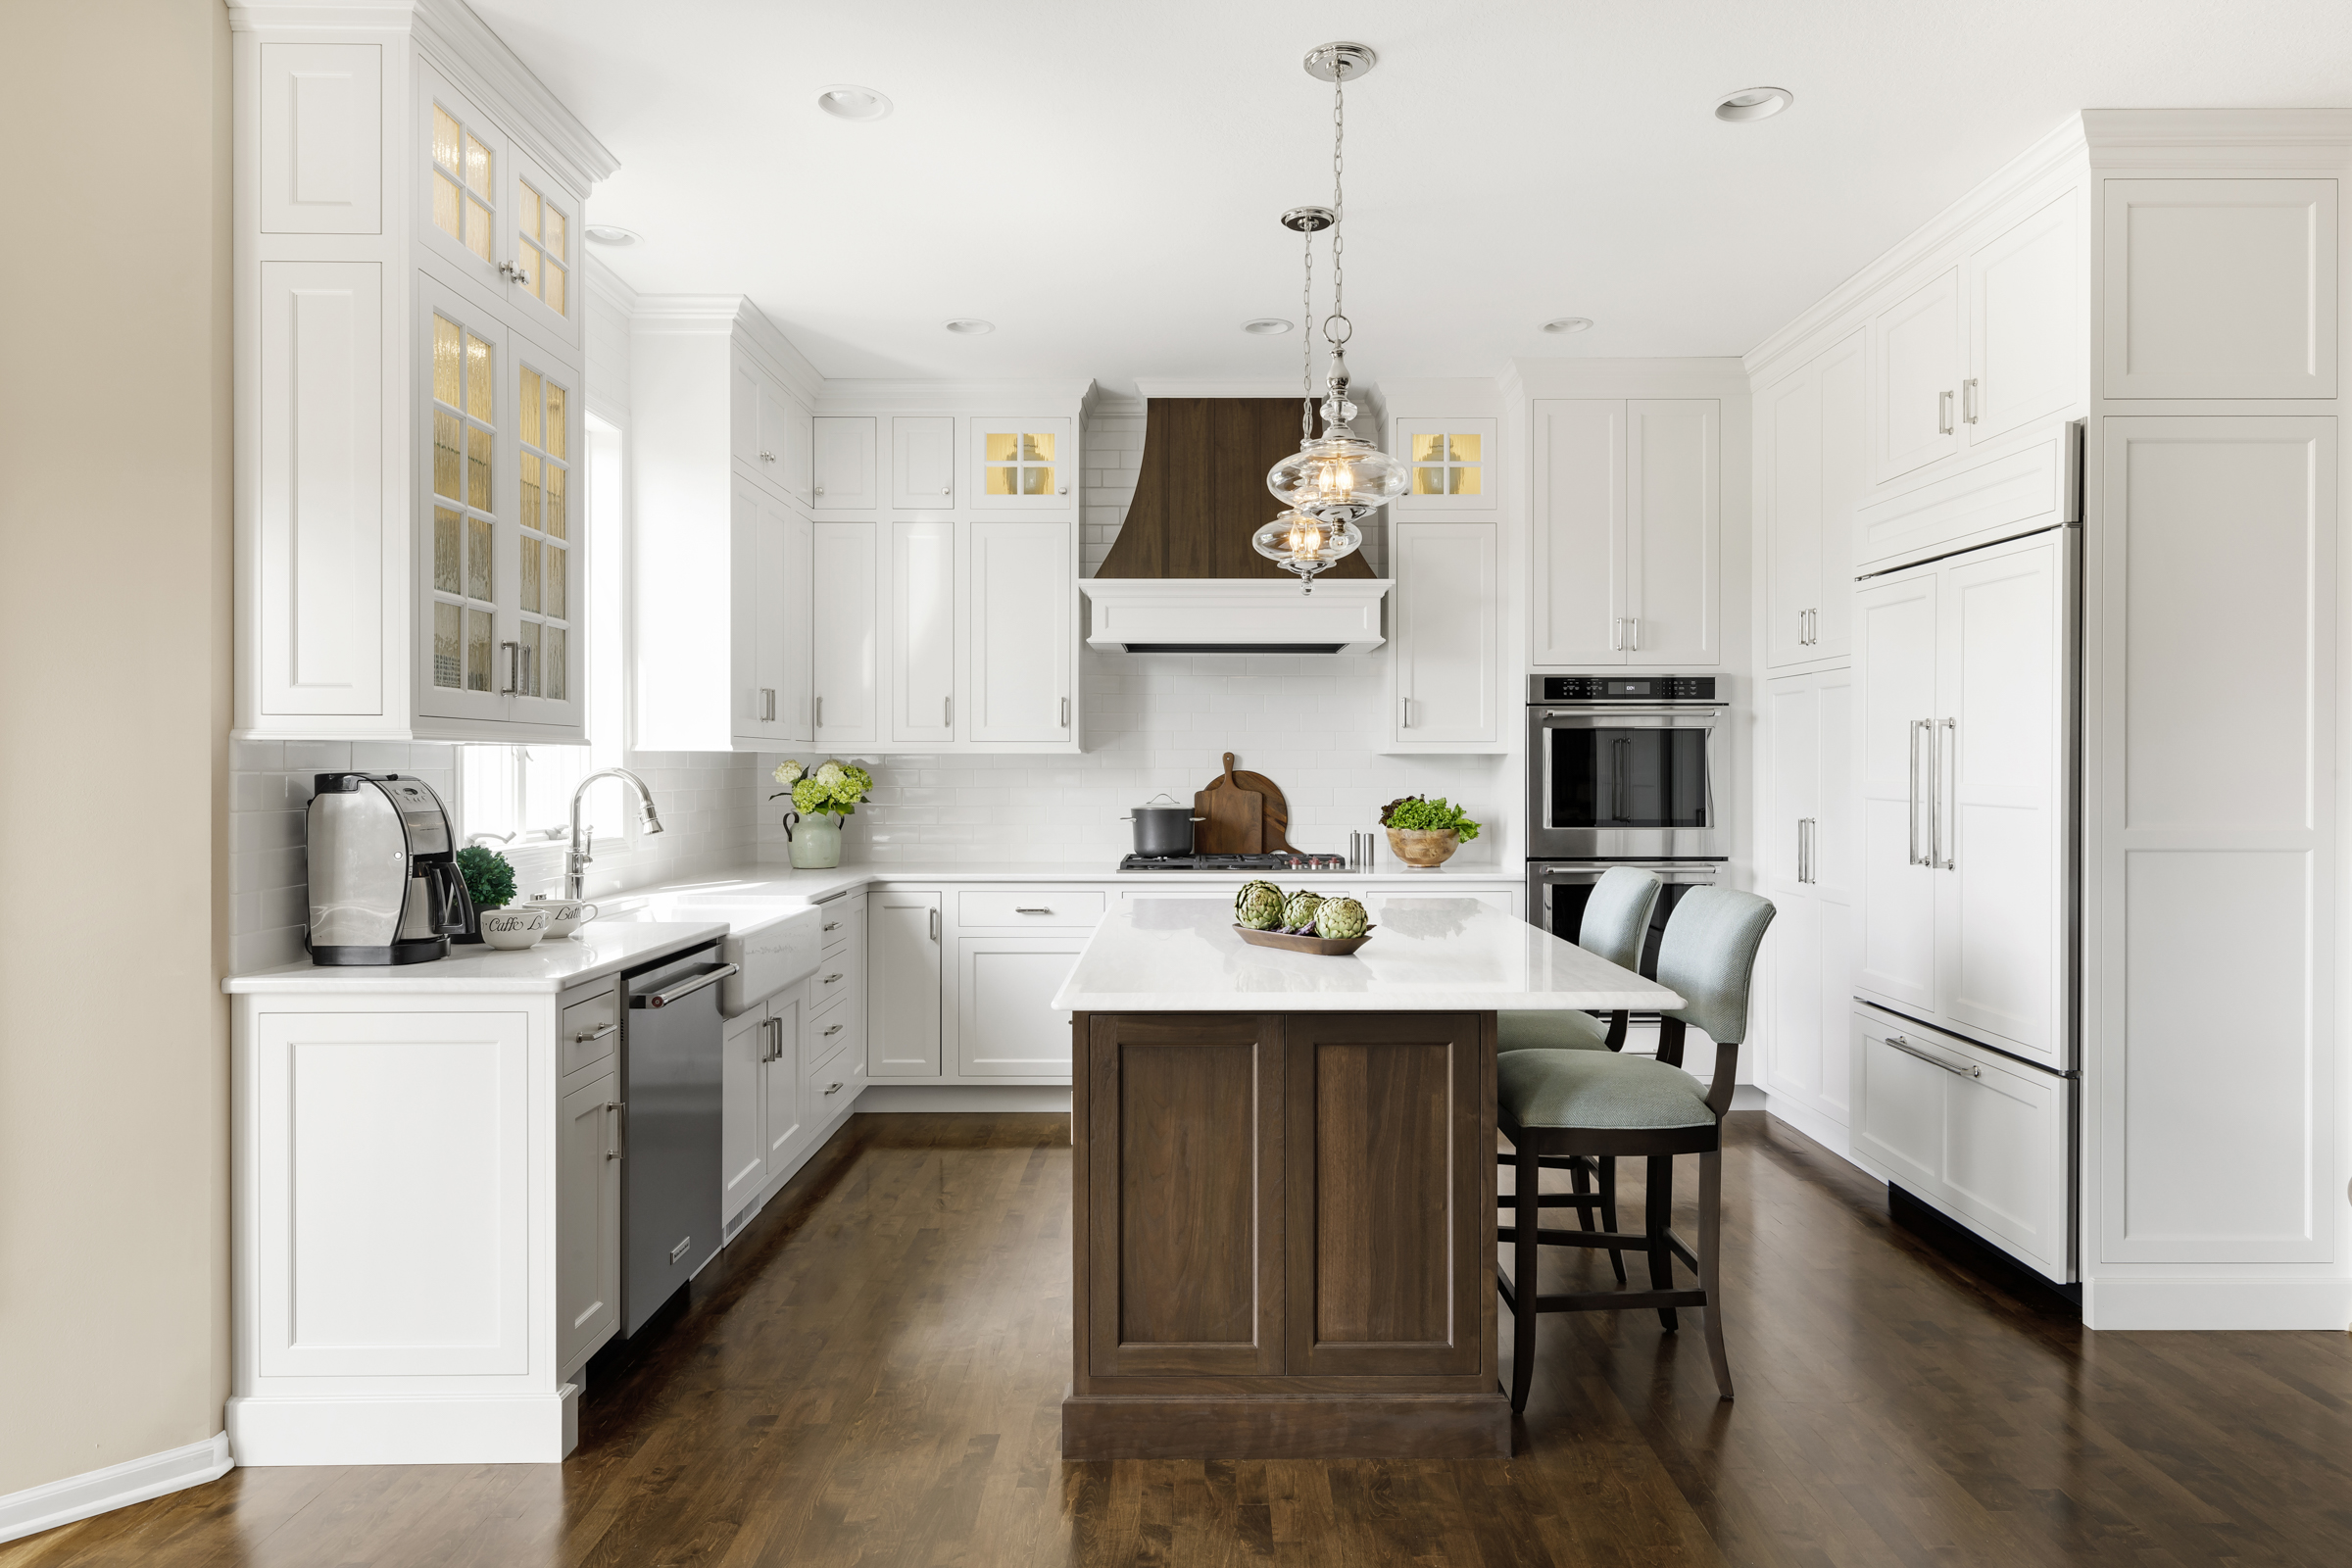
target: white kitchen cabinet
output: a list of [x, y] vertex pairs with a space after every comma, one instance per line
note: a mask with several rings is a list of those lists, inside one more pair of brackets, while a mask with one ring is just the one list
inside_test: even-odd
[[812, 505], [819, 509], [869, 510], [877, 507], [876, 472], [876, 419], [872, 416], [819, 416], [812, 420]]
[[748, 482], [737, 480], [734, 498], [734, 541], [730, 564], [731, 685], [735, 693], [732, 740], [739, 749], [760, 750], [811, 739], [811, 527], [808, 520]]
[[1073, 512], [1072, 493], [1073, 467], [1077, 454], [1073, 436], [1073, 420], [1064, 416], [986, 416], [969, 417], [973, 508], [986, 511]]
[[957, 525], [947, 521], [892, 521], [890, 528], [890, 573], [886, 588], [889, 607], [891, 700], [890, 739], [903, 742], [946, 742], [954, 740], [957, 636], [956, 547]]
[[1846, 1121], [1849, 1090], [1847, 1018], [1851, 1008], [1850, 736], [1852, 680], [1846, 670], [1775, 679], [1766, 686], [1762, 713], [1766, 750], [1766, 800], [1759, 858], [1764, 890], [1779, 909], [1764, 954], [1767, 1009], [1759, 1077], [1777, 1101], [1786, 1098], [1838, 1124]]
[[771, 997], [765, 1004], [768, 1055], [763, 1063], [760, 1091], [761, 1151], [769, 1173], [781, 1172], [801, 1150], [808, 1128], [808, 1112], [802, 1100], [803, 1023], [808, 982], [801, 983]]
[[2056, 529], [1873, 579], [1858, 594], [1860, 629], [1855, 666], [1862, 751], [1857, 995], [2048, 1067], [2067, 1067], [2071, 1021], [2067, 960], [2070, 791], [2066, 669], [2070, 631], [2073, 532]]
[[1847, 1023], [1853, 1038], [1851, 1136], [1853, 1151], [1909, 1193], [1946, 1213], [2056, 1282], [2073, 1279], [2071, 1177], [2074, 1083], [2069, 1079], [2026, 1068], [1971, 1042], [1869, 1006], [1853, 1008]]
[[1391, 524], [1392, 567], [1389, 727], [1382, 753], [1499, 750], [1503, 746], [1499, 549], [1496, 524], [1480, 521], [1414, 521], [1399, 517]]
[[882, 648], [877, 559], [879, 525], [870, 521], [817, 521], [812, 528], [813, 633], [812, 644], [813, 735], [820, 749], [870, 743], [880, 738], [881, 695], [879, 684]]
[[722, 1125], [721, 1144], [722, 1218], [730, 1223], [764, 1189], [767, 1179], [766, 1148], [762, 1132], [762, 1081], [766, 1073], [773, 1031], [763, 1004], [727, 1021], [722, 1036]]
[[559, 1120], [557, 1233], [557, 1362], [568, 1373], [618, 1327], [620, 1282], [620, 1115], [616, 1074], [608, 1071], [564, 1094]]
[[892, 505], [899, 509], [948, 511], [956, 507], [955, 461], [955, 419], [950, 416], [896, 416], [891, 419]]
[[1865, 333], [1857, 331], [1759, 394], [1757, 404], [1766, 581], [1766, 662], [1771, 668], [1849, 657], [1854, 565], [1854, 513], [1869, 490]]
[[941, 893], [888, 888], [867, 895], [868, 957], [868, 1067], [872, 1078], [937, 1077], [942, 1071], [943, 920]]
[[1540, 665], [1627, 664], [1682, 668], [1721, 663], [1720, 404], [1713, 399], [1544, 399], [1535, 403], [1537, 516], [1534, 531], [1533, 662]]
[[2071, 413], [2083, 400], [2087, 369], [2082, 318], [2083, 275], [2082, 195], [2071, 188], [1971, 251], [1966, 264], [1970, 332], [1969, 373], [1962, 387], [1962, 421], [1970, 446], [1991, 442], [2012, 432]]
[[967, 1077], [998, 1078], [1066, 1077], [1072, 1068], [1069, 1013], [1054, 1011], [1049, 1004], [1086, 945], [1085, 932], [1058, 936], [957, 935], [956, 962], [956, 1024], [957, 1070]]
[[730, 370], [730, 457], [742, 475], [803, 505], [808, 505], [811, 432], [809, 412], [781, 382], [777, 374], [749, 353], [738, 349]]
[[1408, 490], [1390, 505], [1396, 518], [1466, 513], [1492, 513], [1497, 506], [1496, 439], [1499, 421], [1492, 417], [1458, 416], [1439, 418], [1398, 416], [1392, 421], [1393, 441], [1390, 451], [1409, 466]]
[[1074, 529], [1066, 522], [985, 519], [967, 525], [968, 709], [964, 736], [975, 742], [1055, 742], [1075, 737], [1074, 661], [1077, 566]]
[[588, 190], [613, 164], [552, 100], [518, 107], [447, 53], [464, 45], [397, 19], [363, 42], [323, 42], [299, 5], [240, 24], [231, 45], [239, 101], [254, 105], [251, 130], [232, 138], [233, 183], [256, 198], [239, 209], [233, 237], [236, 451], [233, 734], [266, 739], [577, 742], [584, 739], [585, 564], [579, 488], [569, 483], [582, 433], [578, 221]]
[[1881, 484], [1959, 452], [1962, 446], [1960, 399], [1967, 350], [1960, 268], [1942, 267], [1878, 314], [1871, 329], [1877, 348], [1877, 392], [1873, 461], [1874, 478]]

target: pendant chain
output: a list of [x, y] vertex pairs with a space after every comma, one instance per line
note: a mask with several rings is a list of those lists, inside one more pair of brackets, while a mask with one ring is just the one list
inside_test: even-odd
[[1344, 168], [1344, 90], [1345, 61], [1334, 59], [1334, 171], [1333, 232], [1334, 318], [1341, 322], [1347, 321], [1344, 311], [1344, 220], [1345, 212], [1342, 179]]
[[1301, 416], [1302, 444], [1313, 437], [1312, 334], [1305, 329], [1311, 321], [1312, 254], [1313, 234], [1311, 229], [1301, 229], [1304, 276], [1300, 323], [1300, 334], [1302, 354], [1302, 412]]

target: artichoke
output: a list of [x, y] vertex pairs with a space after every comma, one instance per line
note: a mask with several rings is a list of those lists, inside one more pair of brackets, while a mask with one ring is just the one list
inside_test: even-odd
[[1237, 895], [1235, 914], [1238, 922], [1249, 929], [1271, 930], [1280, 923], [1283, 909], [1283, 899], [1279, 889], [1268, 883], [1258, 882], [1246, 887]]
[[1244, 883], [1235, 896], [1234, 906], [1237, 921], [1241, 918], [1245, 905], [1251, 897], [1254, 890], [1263, 889], [1271, 892], [1279, 904], [1283, 897], [1281, 890], [1275, 884], [1261, 879], [1253, 879]]
[[1312, 923], [1317, 908], [1324, 901], [1320, 895], [1306, 889], [1290, 894], [1284, 902], [1281, 918], [1285, 928], [1306, 927]]
[[1314, 923], [1316, 935], [1327, 940], [1344, 940], [1363, 936], [1370, 928], [1367, 913], [1362, 905], [1350, 897], [1322, 900], [1315, 912]]

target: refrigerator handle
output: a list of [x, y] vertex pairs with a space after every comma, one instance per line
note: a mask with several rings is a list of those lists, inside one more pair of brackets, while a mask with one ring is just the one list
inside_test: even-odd
[[1908, 831], [1908, 863], [1915, 866], [1923, 863], [1919, 846], [1921, 731], [1926, 721], [1914, 720], [1909, 722], [1909, 782], [1907, 823]]
[[[1955, 869], [1956, 830], [1957, 760], [1956, 718], [1947, 718], [1941, 721], [1936, 750], [1937, 768], [1935, 786], [1939, 809], [1950, 814], [1950, 822], [1938, 821], [1936, 836], [1938, 853], [1937, 868], [1948, 870]], [[1952, 788], [1947, 797], [1943, 787], [1943, 774], [1947, 765], [1952, 773]], [[1944, 737], [1950, 740], [1948, 759], [1945, 754]]]

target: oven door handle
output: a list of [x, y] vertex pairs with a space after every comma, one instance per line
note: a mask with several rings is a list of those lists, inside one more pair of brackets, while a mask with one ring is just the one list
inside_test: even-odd
[[1646, 707], [1577, 710], [1545, 710], [1541, 712], [1541, 723], [1565, 727], [1604, 727], [1612, 722], [1627, 719], [1671, 719], [1680, 721], [1672, 727], [1713, 728], [1723, 715], [1721, 709]]

